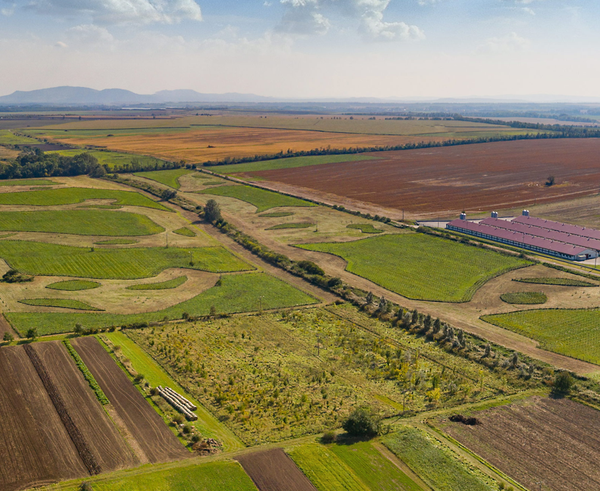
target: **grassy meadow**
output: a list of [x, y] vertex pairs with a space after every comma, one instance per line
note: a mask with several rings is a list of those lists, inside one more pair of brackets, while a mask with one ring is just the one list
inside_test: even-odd
[[198, 191], [199, 194], [205, 194], [233, 198], [249, 203], [257, 208], [256, 212], [260, 213], [273, 208], [282, 207], [304, 207], [317, 206], [312, 203], [296, 198], [274, 192], [243, 185], [234, 185], [230, 186], [222, 186]]
[[356, 229], [361, 230], [362, 233], [371, 234], [378, 234], [383, 232], [383, 230], [375, 228], [372, 224], [368, 223], [366, 224], [351, 224], [347, 225], [348, 230], [349, 229]]
[[343, 243], [322, 243], [299, 245], [298, 247], [309, 250], [323, 252], [339, 256], [348, 262], [347, 270], [365, 278], [389, 290], [411, 299], [451, 302], [462, 302], [469, 301], [478, 288], [492, 278], [511, 270], [533, 264], [525, 260], [423, 234], [406, 233], [402, 234], [387, 235]]
[[58, 185], [57, 182], [46, 179], [16, 179], [12, 180], [4, 180], [0, 181], [0, 187], [11, 186], [39, 186], [54, 185]]
[[572, 278], [564, 278], [558, 277], [554, 278], [550, 277], [542, 277], [540, 278], [525, 278], [513, 279], [513, 281], [521, 282], [522, 283], [561, 286], [584, 287], [597, 287], [598, 285], [590, 282], [576, 279]]
[[0, 145], [18, 145], [37, 144], [41, 143], [41, 142], [33, 138], [16, 135], [10, 130], [0, 130]]
[[292, 229], [302, 229], [312, 227], [313, 227], [317, 224], [310, 222], [291, 222], [289, 223], [284, 223], [276, 225], [273, 226], [266, 229], [267, 230], [271, 230]]
[[181, 176], [196, 172], [185, 168], [180, 168], [176, 169], [157, 171], [139, 172], [134, 174], [134, 175], [152, 180], [173, 188], [176, 189], [180, 189], [181, 186], [179, 182], [179, 179]]
[[101, 284], [97, 282], [81, 280], [66, 280], [53, 283], [46, 286], [49, 289], [69, 291], [77, 291], [93, 289], [97, 288], [101, 286]]
[[181, 228], [173, 231], [173, 233], [184, 236], [189, 237], [195, 237], [196, 233], [190, 229], [186, 227]]
[[548, 297], [542, 292], [512, 292], [508, 293], [505, 293], [500, 296], [501, 300], [507, 303], [512, 304], [523, 304], [525, 305], [542, 304], [546, 303]]
[[173, 289], [179, 287], [187, 281], [187, 277], [185, 275], [180, 277], [176, 278], [162, 282], [154, 283], [148, 283], [133, 285], [126, 287], [126, 289], [131, 290], [158, 290]]
[[375, 157], [370, 155], [352, 154], [347, 154], [343, 155], [328, 155], [314, 156], [294, 157], [246, 163], [214, 166], [209, 169], [217, 173], [224, 174], [244, 173], [269, 170], [286, 169], [309, 166], [346, 162], [363, 161], [373, 160]]
[[0, 231], [25, 232], [37, 232], [82, 235], [111, 236], [142, 236], [158, 234], [165, 230], [145, 215], [126, 212], [117, 212], [102, 210], [41, 210], [39, 211], [0, 211]]
[[84, 302], [72, 299], [44, 298], [38, 298], [34, 299], [28, 299], [20, 300], [19, 302], [26, 305], [42, 307], [49, 307], [91, 311], [101, 311], [101, 309], [96, 308]]

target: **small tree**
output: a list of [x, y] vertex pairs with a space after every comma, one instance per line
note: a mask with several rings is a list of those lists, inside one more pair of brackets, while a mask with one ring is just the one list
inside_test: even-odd
[[26, 336], [28, 339], [33, 340], [37, 338], [38, 336], [37, 330], [34, 328], [29, 328], [26, 334]]
[[572, 377], [569, 373], [565, 371], [561, 371], [556, 374], [554, 381], [554, 391], [559, 394], [567, 394], [571, 391], [574, 381]]
[[75, 326], [74, 333], [78, 335], [80, 335], [81, 334], [83, 329], [81, 324], [76, 324]]
[[419, 314], [417, 310], [415, 309], [412, 314], [412, 324], [417, 324], [419, 320]]
[[549, 187], [555, 184], [555, 177], [552, 175], [550, 175], [547, 179], [547, 180], [545, 184]]
[[373, 303], [373, 296], [372, 292], [369, 291], [366, 296], [365, 298], [367, 306]]
[[161, 192], [161, 197], [164, 201], [168, 201], [176, 197], [177, 193], [177, 191], [170, 189], [166, 189]]
[[14, 336], [9, 332], [5, 332], [3, 336], [3, 339], [4, 341], [9, 343], [13, 341], [14, 340]]
[[204, 210], [204, 214], [205, 218], [208, 222], [213, 223], [222, 220], [221, 212], [219, 204], [213, 199], [209, 199], [206, 204]]
[[343, 429], [351, 436], [364, 437], [373, 437], [379, 434], [380, 430], [380, 418], [374, 413], [372, 409], [366, 406], [355, 408], [342, 425]]

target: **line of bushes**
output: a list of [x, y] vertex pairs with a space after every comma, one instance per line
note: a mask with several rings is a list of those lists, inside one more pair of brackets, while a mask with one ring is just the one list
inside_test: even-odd
[[63, 343], [66, 347], [68, 351], [75, 361], [76, 365], [82, 373], [85, 379], [95, 394], [100, 403], [103, 405], [110, 404], [108, 399], [98, 384], [94, 377], [68, 339], [64, 339]]

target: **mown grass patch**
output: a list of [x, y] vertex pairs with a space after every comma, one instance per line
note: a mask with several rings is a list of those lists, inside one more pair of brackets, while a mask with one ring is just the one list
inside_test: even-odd
[[512, 304], [544, 304], [547, 300], [547, 296], [542, 292], [511, 292], [500, 295], [501, 300], [507, 303]]
[[461, 460], [448, 448], [444, 446], [424, 431], [416, 428], [406, 427], [396, 433], [383, 439], [383, 443], [429, 485], [434, 489], [441, 491], [491, 491], [497, 489], [497, 485], [481, 472], [474, 467]]
[[195, 237], [196, 233], [190, 229], [186, 227], [181, 228], [173, 231], [173, 233], [184, 236], [189, 237]]
[[125, 245], [138, 243], [140, 241], [133, 239], [109, 239], [111, 240], [106, 240], [98, 241], [94, 242], [94, 244], [99, 245]]
[[72, 313], [60, 313], [6, 312], [5, 316], [16, 329], [23, 334], [31, 327], [35, 327], [40, 335], [74, 331], [75, 324], [81, 324], [85, 329], [125, 325], [136, 323], [181, 319], [184, 313], [194, 316], [209, 315], [213, 306], [217, 313], [232, 313], [257, 311], [261, 308], [266, 309], [291, 307], [316, 303], [315, 299], [286, 283], [269, 275], [260, 273], [247, 274], [223, 276], [219, 284], [188, 300], [159, 311], [136, 314], [128, 314], [92, 313], [88, 314]]
[[176, 278], [162, 282], [152, 283], [133, 285], [126, 287], [127, 290], [156, 290], [173, 289], [179, 287], [187, 281], [187, 276], [183, 276]]
[[78, 291], [98, 288], [102, 285], [97, 282], [81, 280], [67, 280], [53, 283], [46, 286], [49, 289], [69, 291]]
[[536, 309], [502, 314], [485, 315], [480, 318], [489, 323], [518, 333], [538, 341], [543, 349], [551, 351], [592, 363], [600, 365], [600, 309]]
[[342, 491], [346, 490], [355, 491], [371, 491], [347, 465], [325, 446], [313, 443], [302, 446], [294, 448], [287, 452], [302, 471], [319, 491]]
[[371, 234], [378, 234], [383, 232], [383, 230], [375, 228], [372, 224], [350, 224], [346, 226], [349, 229], [356, 229], [361, 230], [362, 233]]
[[135, 173], [134, 175], [152, 180], [176, 189], [180, 189], [181, 186], [179, 182], [179, 178], [183, 176], [191, 173], [196, 172], [185, 168], [179, 168], [181, 169], [161, 170], [157, 171], [141, 172]]
[[103, 311], [84, 302], [72, 299], [43, 298], [38, 298], [36, 299], [27, 299], [19, 300], [19, 303], [32, 306], [50, 307], [92, 311]]
[[234, 198], [249, 203], [257, 208], [256, 212], [259, 213], [266, 211], [272, 208], [283, 207], [304, 207], [317, 206], [314, 204], [300, 199], [269, 191], [249, 186], [241, 185], [233, 185], [231, 186], [223, 186], [197, 191], [197, 193]]
[[223, 165], [211, 167], [214, 172], [226, 174], [235, 173], [244, 173], [269, 170], [286, 169], [316, 165], [328, 164], [346, 162], [375, 160], [372, 156], [352, 154], [347, 154], [343, 155], [331, 155], [313, 156], [295, 157], [246, 163], [240, 164]]
[[56, 206], [81, 203], [87, 200], [96, 200], [101, 199], [114, 200], [113, 204], [146, 207], [167, 211], [173, 211], [137, 192], [105, 189], [87, 188], [56, 188], [54, 189], [47, 189], [9, 193], [0, 193], [0, 205], [20, 205], [43, 206]]
[[40, 186], [53, 185], [57, 185], [58, 183], [50, 180], [44, 179], [18, 179], [14, 180], [4, 180], [0, 181], [0, 186]]
[[314, 224], [316, 223], [306, 222], [297, 222], [295, 223], [287, 223], [279, 224], [268, 228], [265, 230], [270, 230], [291, 229], [301, 229], [308, 228], [316, 225]]
[[78, 247], [47, 243], [28, 241], [2, 240], [0, 244], [0, 256], [13, 268], [23, 273], [39, 276], [72, 276], [80, 278], [111, 279], [134, 279], [152, 277], [169, 268], [186, 268], [212, 272], [225, 272], [246, 271], [254, 268], [235, 256], [223, 247], [177, 248], [152, 247], [148, 248], [96, 248]]
[[268, 213], [264, 213], [259, 215], [261, 217], [268, 218], [285, 217], [289, 216], [293, 216], [295, 214], [292, 212], [272, 212]]
[[55, 233], [81, 235], [126, 236], [142, 236], [158, 234], [165, 230], [145, 215], [126, 212], [117, 212], [102, 210], [41, 210], [39, 211], [12, 211], [0, 212], [0, 231], [33, 232]]
[[560, 286], [585, 287], [597, 287], [598, 285], [593, 283], [581, 280], [569, 278], [551, 277], [546, 277], [544, 278], [523, 278], [513, 279], [513, 281], [524, 283], [533, 284], [553, 285]]
[[339, 256], [348, 261], [347, 270], [376, 283], [391, 291], [412, 299], [452, 302], [462, 302], [469, 301], [478, 288], [494, 277], [520, 267], [531, 265], [529, 261], [491, 251], [428, 235], [415, 233], [385, 235], [343, 243], [328, 243], [306, 244], [296, 246], [308, 250], [324, 252]]

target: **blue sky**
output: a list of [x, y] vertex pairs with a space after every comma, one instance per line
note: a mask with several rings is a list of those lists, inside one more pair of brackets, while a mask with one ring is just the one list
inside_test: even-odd
[[0, 94], [60, 85], [80, 85], [99, 89], [117, 87], [148, 93], [164, 89], [190, 88], [202, 92], [244, 92], [281, 97], [457, 97], [548, 94], [600, 97], [600, 2], [595, 0], [157, 0], [0, 0]]

